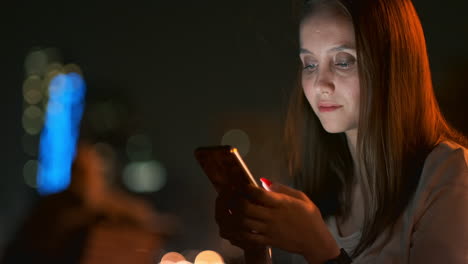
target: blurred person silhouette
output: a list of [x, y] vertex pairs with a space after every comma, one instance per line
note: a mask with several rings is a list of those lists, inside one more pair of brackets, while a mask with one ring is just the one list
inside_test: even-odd
[[174, 230], [174, 220], [171, 216], [156, 213], [149, 204], [122, 191], [110, 184], [113, 166], [112, 149], [99, 147], [82, 141], [78, 147], [77, 153], [72, 170], [72, 176], [69, 188], [62, 192], [43, 197], [27, 219], [17, 235], [6, 249], [2, 263], [100, 263], [104, 262], [113, 263], [154, 263], [162, 244]]

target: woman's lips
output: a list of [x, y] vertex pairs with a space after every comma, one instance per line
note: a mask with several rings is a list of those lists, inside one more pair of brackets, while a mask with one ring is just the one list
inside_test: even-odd
[[342, 107], [342, 105], [335, 105], [323, 104], [319, 104], [319, 111], [322, 112], [331, 112], [336, 110]]

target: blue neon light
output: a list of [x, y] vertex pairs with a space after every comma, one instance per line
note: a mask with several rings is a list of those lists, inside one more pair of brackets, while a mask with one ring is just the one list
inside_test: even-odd
[[83, 79], [78, 73], [69, 73], [67, 74], [59, 74], [52, 79], [49, 86], [49, 99], [43, 129], [41, 133], [39, 156], [39, 164], [37, 180], [37, 184], [38, 192], [42, 195], [46, 195], [59, 192], [67, 188], [70, 182], [71, 172], [71, 168], [76, 152], [76, 145], [79, 133], [79, 126], [83, 112], [84, 104], [84, 98], [86, 87]]

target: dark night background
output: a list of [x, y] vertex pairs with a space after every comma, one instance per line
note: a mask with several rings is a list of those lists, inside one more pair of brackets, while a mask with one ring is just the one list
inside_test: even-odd
[[[152, 1], [95, 1], [91, 2], [79, 1], [17, 1], [4, 8], [2, 42], [3, 62], [1, 66], [2, 110], [3, 114], [1, 140], [2, 144], [0, 194], [0, 249], [10, 238], [38, 196], [35, 190], [26, 185], [22, 176], [23, 165], [30, 157], [23, 152], [21, 140], [24, 133], [21, 122], [23, 103], [21, 87], [25, 77], [24, 61], [28, 53], [35, 47], [56, 48], [61, 52], [64, 63], [74, 63], [80, 66], [87, 84], [87, 106], [102, 102], [117, 102], [127, 107], [129, 114], [122, 127], [106, 134], [96, 135], [89, 131], [82, 134], [98, 137], [112, 145], [125, 157], [125, 140], [134, 133], [144, 133], [150, 137], [152, 144], [152, 157], [164, 164], [167, 171], [167, 183], [161, 191], [139, 196], [152, 202], [156, 210], [179, 215], [184, 229], [166, 245], [166, 250], [184, 251], [190, 249], [202, 250], [206, 249], [221, 250], [213, 215], [214, 190], [194, 160], [192, 153], [197, 146], [220, 144], [224, 133], [231, 129], [243, 129], [250, 137], [250, 151], [245, 158], [255, 175], [279, 179], [281, 167], [279, 145], [281, 127], [289, 90], [294, 83], [297, 59], [296, 50], [296, 33], [293, 26], [295, 7], [290, 1], [243, 0], [235, 1]], [[466, 84], [468, 80], [468, 22], [466, 13], [468, 2], [461, 0], [448, 1], [416, 0], [415, 4], [425, 31], [435, 89], [442, 109], [449, 121], [466, 135], [468, 131], [466, 103], [468, 96]]]

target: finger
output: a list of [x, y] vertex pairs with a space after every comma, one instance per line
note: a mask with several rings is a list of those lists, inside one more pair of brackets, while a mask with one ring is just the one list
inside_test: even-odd
[[241, 223], [241, 226], [243, 230], [250, 231], [256, 233], [262, 233], [262, 234], [267, 232], [267, 226], [265, 222], [254, 219], [248, 218], [244, 218]]
[[215, 219], [219, 226], [220, 225], [229, 225], [231, 220], [233, 219], [230, 219], [233, 214], [232, 205], [229, 204], [232, 204], [231, 199], [232, 198], [227, 198], [227, 196], [221, 195], [219, 195], [216, 200], [215, 205]]
[[261, 222], [250, 219], [243, 219], [242, 225], [240, 221], [236, 222], [231, 225], [219, 225], [219, 235], [223, 238], [230, 241], [231, 244], [239, 247], [243, 249], [252, 248], [265, 245], [266, 239], [266, 235], [262, 233], [266, 231], [266, 227]]
[[242, 197], [239, 197], [236, 202], [233, 202], [234, 206], [230, 208], [233, 216], [241, 220], [244, 218], [253, 218], [259, 220], [265, 220], [270, 219], [271, 215], [272, 215], [271, 208], [265, 207], [261, 205], [257, 204], [256, 204]]
[[240, 232], [242, 231], [236, 230], [235, 232], [224, 230], [220, 230], [219, 235], [224, 239], [228, 240], [232, 245], [237, 246], [243, 249], [258, 247], [258, 244], [247, 239], [246, 240], [246, 236], [252, 231], [246, 231]]
[[221, 212], [225, 213], [224, 212], [232, 210], [236, 205], [237, 201], [243, 197], [237, 192], [232, 192], [228, 190], [219, 193], [216, 199], [215, 204], [215, 210]]
[[246, 186], [243, 190], [248, 200], [249, 200], [255, 203], [268, 207], [276, 207], [278, 203], [278, 198], [276, 194], [263, 189], [258, 187], [248, 186]]
[[215, 220], [218, 225], [228, 225], [232, 224], [232, 220], [229, 218], [232, 217], [232, 216], [227, 209], [226, 211], [216, 211], [215, 216]]
[[270, 219], [272, 215], [271, 208], [262, 206], [263, 205], [256, 204], [249, 201], [245, 199], [242, 199], [238, 211], [239, 214], [242, 215], [247, 218], [251, 218], [259, 220], [265, 220]]
[[235, 216], [228, 216], [221, 220], [221, 221], [217, 222], [220, 235], [225, 238], [228, 239], [235, 239], [233, 238], [239, 239], [239, 232], [244, 230], [244, 229], [243, 225], [242, 227], [243, 219], [240, 218]]
[[261, 233], [258, 233], [250, 231], [243, 231], [245, 232], [241, 232], [239, 236], [241, 241], [246, 241], [248, 244], [256, 246], [264, 246], [268, 245], [268, 239], [266, 235]]
[[274, 192], [283, 194], [302, 200], [308, 199], [308, 198], [304, 193], [300, 191], [282, 184], [278, 183], [274, 183], [270, 185], [270, 190]]
[[220, 191], [216, 199], [217, 202], [222, 202], [227, 204], [227, 203], [235, 198], [235, 197], [240, 195], [239, 192], [233, 191], [229, 189], [222, 189], [224, 190]]
[[244, 250], [254, 249], [258, 248], [258, 245], [248, 241], [235, 239], [225, 239], [227, 240], [234, 246], [238, 247]]
[[254, 247], [263, 246], [267, 244], [267, 237], [264, 235], [260, 233], [249, 231], [242, 231], [240, 232], [220, 232], [221, 237], [228, 240], [234, 245], [238, 246], [242, 248], [249, 247]]

